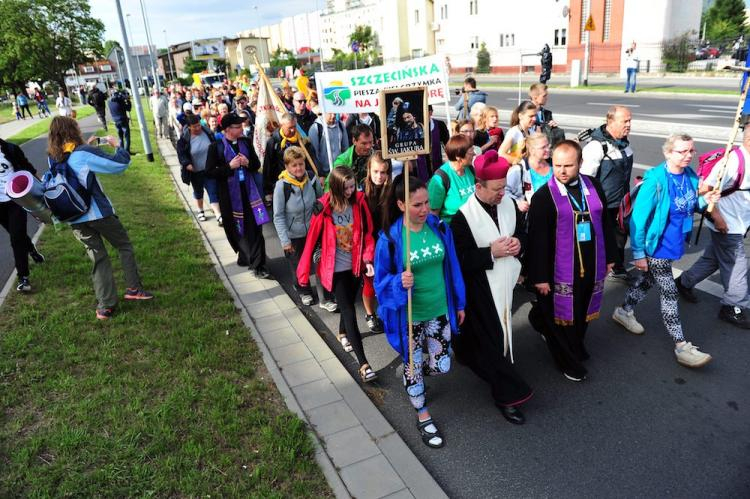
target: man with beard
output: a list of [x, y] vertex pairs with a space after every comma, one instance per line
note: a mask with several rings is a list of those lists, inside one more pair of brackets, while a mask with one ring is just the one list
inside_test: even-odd
[[504, 417], [513, 424], [523, 424], [525, 419], [518, 407], [532, 396], [533, 392], [512, 367], [512, 308], [513, 290], [520, 274], [521, 264], [519, 259], [525, 240], [522, 216], [511, 197], [504, 195], [509, 163], [493, 149], [475, 159], [474, 165], [477, 180], [475, 192], [452, 218], [451, 227], [466, 288], [466, 317], [461, 334], [455, 337], [456, 359], [466, 364], [480, 377], [489, 383], [494, 401]]
[[590, 357], [584, 346], [584, 339], [588, 324], [599, 316], [606, 275], [612, 268], [617, 250], [611, 225], [608, 221], [607, 199], [599, 183], [593, 178], [579, 174], [582, 157], [581, 148], [576, 142], [565, 140], [558, 144], [552, 153], [553, 178], [536, 192], [528, 213], [529, 225], [527, 260], [528, 278], [535, 287], [538, 300], [529, 314], [529, 320], [534, 328], [541, 333], [558, 367], [568, 380], [579, 382], [585, 379], [587, 371], [582, 362]]

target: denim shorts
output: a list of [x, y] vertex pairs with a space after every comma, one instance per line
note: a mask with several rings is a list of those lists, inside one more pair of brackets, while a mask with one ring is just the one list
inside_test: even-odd
[[207, 178], [205, 175], [205, 171], [201, 171], [197, 172], [191, 172], [191, 183], [193, 190], [193, 196], [195, 200], [203, 200], [204, 189], [208, 194], [209, 202], [214, 203], [218, 202], [218, 192], [216, 180], [212, 178]]

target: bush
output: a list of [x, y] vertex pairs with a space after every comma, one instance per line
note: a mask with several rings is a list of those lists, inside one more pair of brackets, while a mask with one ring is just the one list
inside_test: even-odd
[[477, 73], [490, 73], [490, 54], [488, 50], [485, 43], [483, 42], [480, 47], [477, 53]]
[[662, 51], [662, 61], [665, 71], [670, 72], [685, 72], [689, 62], [695, 59], [695, 56], [691, 41], [691, 32], [686, 32], [665, 42]]

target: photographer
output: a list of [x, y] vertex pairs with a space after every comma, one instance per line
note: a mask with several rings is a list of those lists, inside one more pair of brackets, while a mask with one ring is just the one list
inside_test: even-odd
[[85, 246], [87, 253], [93, 264], [92, 277], [97, 300], [96, 319], [106, 320], [111, 318], [118, 300], [116, 286], [110, 260], [104, 242], [105, 238], [119, 253], [127, 288], [123, 298], [127, 300], [150, 300], [154, 295], [143, 290], [135, 259], [134, 250], [126, 230], [115, 213], [114, 208], [102, 188], [95, 174], [118, 174], [124, 172], [130, 164], [130, 156], [117, 139], [110, 136], [101, 139], [116, 150], [115, 155], [110, 155], [96, 147], [98, 137], [92, 136], [85, 144], [77, 121], [69, 117], [58, 116], [53, 119], [50, 125], [48, 137], [48, 152], [51, 163], [67, 163], [67, 167], [75, 174], [80, 184], [87, 190], [91, 197], [88, 211], [78, 218], [69, 222], [76, 238]]
[[463, 89], [454, 91], [456, 94], [461, 96], [455, 105], [455, 109], [459, 112], [457, 119], [469, 119], [469, 113], [473, 105], [478, 102], [485, 103], [488, 95], [484, 92], [476, 89], [476, 80], [472, 77], [465, 77]]

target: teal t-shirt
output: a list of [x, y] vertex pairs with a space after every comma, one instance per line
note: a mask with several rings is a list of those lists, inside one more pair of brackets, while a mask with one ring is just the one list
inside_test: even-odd
[[474, 193], [476, 180], [472, 172], [467, 168], [464, 169], [464, 174], [460, 177], [451, 166], [450, 163], [446, 163], [439, 168], [447, 174], [450, 181], [450, 188], [447, 193], [441, 179], [437, 174], [432, 177], [428, 185], [428, 192], [430, 208], [433, 210], [440, 210], [440, 217], [446, 224], [450, 223], [453, 216], [470, 196]]
[[[428, 225], [424, 224], [420, 232], [411, 232], [410, 247], [411, 270], [414, 275], [414, 286], [412, 290], [412, 317], [414, 321], [427, 321], [447, 314], [446, 284], [444, 279], [443, 264], [445, 253], [445, 248], [441, 240]], [[406, 241], [406, 226], [402, 232], [404, 252], [403, 258], [405, 263], [407, 258]]]

